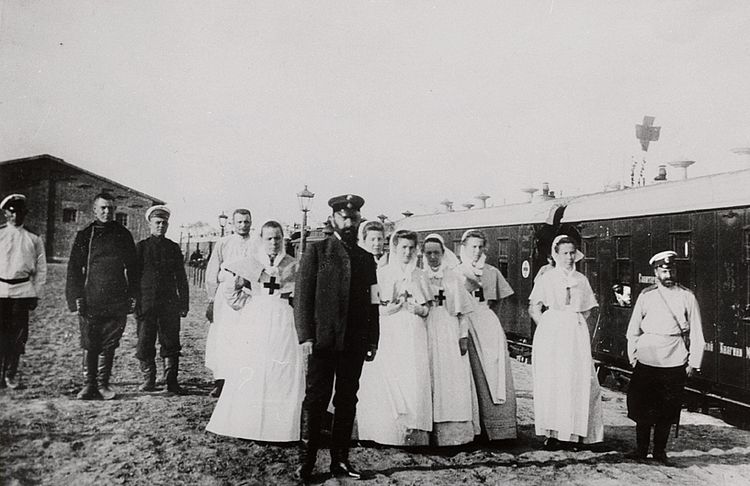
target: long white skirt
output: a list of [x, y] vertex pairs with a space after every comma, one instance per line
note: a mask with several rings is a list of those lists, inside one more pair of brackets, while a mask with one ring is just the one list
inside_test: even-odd
[[361, 376], [357, 414], [358, 436], [360, 440], [369, 440], [388, 445], [426, 445], [428, 438], [427, 433], [432, 430], [432, 408], [427, 334], [425, 319], [403, 310], [392, 315], [380, 317], [380, 337], [377, 355], [373, 362], [365, 362]]
[[300, 415], [305, 383], [302, 354], [293, 320], [293, 310], [286, 300], [273, 296], [254, 296], [240, 312], [239, 325], [242, 331], [235, 336], [242, 357], [237, 367], [229, 372], [221, 395], [206, 430], [217, 434], [248, 439], [276, 442], [295, 441], [300, 439]]
[[229, 306], [220, 289], [214, 302], [214, 320], [210, 325], [206, 339], [205, 366], [212, 371], [215, 379], [225, 379], [229, 371], [237, 366], [240, 350], [237, 344], [237, 336], [241, 333], [240, 322], [240, 312], [233, 309]]
[[582, 315], [576, 312], [550, 309], [544, 313], [534, 335], [532, 358], [535, 423], [536, 434], [556, 438], [564, 441], [577, 442], [580, 437], [585, 444], [603, 441], [603, 421], [600, 388], [593, 365], [588, 327]]

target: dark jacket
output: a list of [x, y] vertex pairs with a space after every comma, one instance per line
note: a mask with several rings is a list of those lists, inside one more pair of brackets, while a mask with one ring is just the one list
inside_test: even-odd
[[72, 248], [67, 270], [66, 297], [69, 309], [76, 311], [76, 299], [83, 298], [86, 314], [93, 316], [114, 316], [127, 314], [129, 307], [129, 299], [136, 297], [138, 280], [135, 245], [131, 233], [123, 226], [116, 222], [102, 223], [95, 221], [77, 233]]
[[189, 290], [182, 252], [178, 244], [168, 238], [151, 236], [137, 243], [136, 247], [137, 263], [137, 272], [140, 276], [140, 282], [137, 299], [136, 314], [141, 315], [155, 309], [176, 313], [187, 312], [189, 307]]
[[294, 301], [295, 324], [300, 344], [312, 338], [315, 349], [332, 349], [340, 351], [352, 345], [365, 349], [377, 346], [379, 335], [379, 310], [377, 304], [372, 304], [371, 287], [377, 284], [376, 265], [371, 254], [356, 245], [348, 249], [335, 235], [310, 245], [303, 255], [297, 277]]

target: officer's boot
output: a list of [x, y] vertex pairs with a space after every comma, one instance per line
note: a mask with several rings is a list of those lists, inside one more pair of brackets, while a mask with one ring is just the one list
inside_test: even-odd
[[333, 477], [348, 477], [354, 479], [362, 479], [362, 473], [354, 468], [349, 461], [349, 443], [350, 445], [355, 412], [354, 409], [350, 410], [341, 410], [342, 407], [338, 407], [334, 414], [334, 420], [332, 430], [331, 460], [330, 471]]
[[147, 392], [156, 391], [156, 364], [154, 358], [149, 361], [140, 360], [140, 369], [142, 373], [143, 383], [139, 387], [139, 391]]
[[84, 387], [77, 395], [78, 400], [98, 400], [103, 398], [97, 387], [98, 354], [85, 350], [83, 352], [83, 365]]
[[10, 352], [6, 357], [5, 370], [5, 376], [4, 381], [8, 388], [12, 389], [16, 389], [22, 386], [17, 374], [19, 365], [20, 355], [14, 352]]
[[646, 459], [650, 440], [651, 430], [651, 424], [643, 423], [636, 423], [636, 448], [624, 455], [626, 458], [638, 461], [642, 461]]
[[301, 415], [301, 441], [299, 451], [299, 456], [300, 464], [298, 472], [300, 479], [305, 482], [310, 481], [317, 459], [317, 454], [319, 446], [320, 426], [320, 419], [315, 419], [313, 415], [309, 410], [303, 409]]
[[671, 461], [667, 458], [666, 451], [666, 445], [671, 427], [671, 423], [657, 423], [654, 427], [654, 445], [653, 456], [654, 460], [659, 462], [666, 466], [670, 466], [672, 465]]
[[114, 358], [114, 350], [104, 350], [99, 356], [98, 366], [99, 380], [99, 390], [104, 400], [110, 400], [115, 398], [116, 394], [114, 388], [110, 385], [110, 381]]
[[167, 385], [167, 390], [171, 393], [181, 395], [185, 394], [185, 391], [180, 386], [177, 379], [179, 364], [179, 359], [178, 355], [173, 357], [168, 357], [164, 358], [164, 378]]

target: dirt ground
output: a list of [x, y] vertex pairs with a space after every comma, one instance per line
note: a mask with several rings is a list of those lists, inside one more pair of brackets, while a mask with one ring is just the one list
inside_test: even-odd
[[[120, 394], [117, 400], [88, 402], [74, 400], [82, 382], [76, 317], [68, 312], [64, 304], [64, 265], [52, 265], [47, 295], [32, 316], [30, 337], [22, 367], [25, 390], [0, 389], [0, 483], [9, 485], [42, 484], [179, 484], [202, 485], [239, 484], [293, 484], [297, 458], [295, 444], [268, 444], [216, 436], [204, 430], [216, 400], [207, 396], [211, 377], [202, 364], [207, 326], [202, 316], [206, 294], [195, 288], [190, 315], [183, 322], [182, 339], [183, 347], [180, 380], [190, 393], [182, 397], [137, 392], [139, 377], [135, 349], [135, 325], [131, 318], [116, 359], [113, 381]], [[634, 426], [626, 417], [624, 395], [618, 391], [604, 389], [605, 442], [585, 451], [540, 451], [541, 442], [534, 434], [530, 366], [514, 361], [513, 370], [519, 405], [519, 439], [444, 450], [435, 448], [413, 450], [357, 444], [352, 450], [352, 461], [370, 474], [370, 479], [355, 483], [376, 485], [537, 484], [608, 485], [619, 484], [750, 484], [750, 433], [707, 415], [683, 412], [679, 439], [670, 438], [670, 455], [675, 468], [626, 461], [622, 455], [633, 446]], [[339, 482], [326, 476], [328, 453], [323, 451], [318, 459], [316, 480], [329, 485]]]

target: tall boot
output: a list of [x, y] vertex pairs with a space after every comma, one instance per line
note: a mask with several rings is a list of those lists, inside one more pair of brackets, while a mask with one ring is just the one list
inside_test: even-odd
[[223, 379], [216, 379], [214, 382], [214, 387], [210, 393], [208, 394], [212, 397], [216, 398], [220, 397], [223, 387], [225, 380]]
[[671, 463], [667, 457], [666, 452], [666, 446], [671, 427], [671, 424], [667, 422], [656, 423], [654, 430], [654, 442], [653, 459], [665, 465], [671, 465]]
[[636, 423], [636, 449], [626, 454], [625, 457], [629, 459], [640, 461], [645, 460], [647, 456], [651, 432], [651, 424], [645, 423]]
[[4, 382], [8, 388], [13, 389], [18, 389], [21, 385], [20, 380], [17, 379], [17, 373], [20, 359], [20, 355], [17, 353], [11, 352], [6, 356], [5, 369], [5, 373]]
[[315, 419], [309, 410], [303, 409], [301, 413], [301, 442], [299, 450], [299, 457], [300, 461], [299, 472], [300, 479], [306, 481], [310, 481], [317, 459], [317, 454], [319, 446], [320, 426], [320, 418]]
[[110, 400], [115, 398], [116, 393], [113, 387], [111, 387], [110, 382], [111, 375], [114, 359], [114, 350], [105, 350], [99, 356], [98, 366], [99, 380], [99, 390], [104, 400]]
[[164, 358], [164, 378], [167, 385], [167, 390], [171, 393], [181, 395], [185, 394], [185, 391], [180, 386], [177, 379], [179, 364], [179, 359], [178, 355], [173, 357], [168, 357]]
[[142, 375], [143, 379], [143, 383], [139, 386], [139, 390], [145, 392], [150, 392], [156, 390], [156, 364], [154, 358], [149, 361], [140, 360], [140, 368]]
[[77, 395], [78, 400], [98, 400], [103, 398], [97, 387], [98, 354], [85, 350], [83, 352], [83, 365], [84, 387]]
[[339, 408], [335, 410], [332, 431], [331, 461], [330, 470], [331, 474], [335, 477], [348, 477], [354, 479], [362, 479], [362, 473], [354, 468], [349, 461], [349, 445], [351, 441], [351, 437], [355, 414], [354, 410], [348, 410], [344, 411]]

